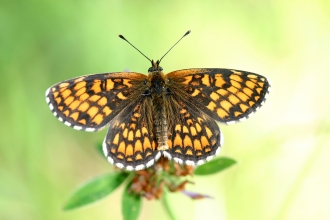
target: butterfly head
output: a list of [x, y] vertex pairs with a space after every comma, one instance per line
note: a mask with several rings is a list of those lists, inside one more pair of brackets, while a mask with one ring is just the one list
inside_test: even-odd
[[163, 71], [163, 68], [159, 66], [160, 61], [158, 59], [156, 62], [153, 60], [151, 60], [152, 68], [151, 66], [148, 70], [149, 74], [151, 72], [159, 72]]

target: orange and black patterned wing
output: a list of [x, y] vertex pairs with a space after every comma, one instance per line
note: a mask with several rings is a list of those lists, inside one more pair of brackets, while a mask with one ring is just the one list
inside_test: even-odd
[[166, 101], [166, 105], [165, 105], [168, 117], [167, 119], [168, 127], [168, 143], [169, 149], [163, 152], [164, 156], [178, 163], [185, 164], [193, 166], [202, 164], [212, 159], [220, 150], [220, 146], [222, 145], [223, 139], [219, 128], [215, 121], [207, 115], [189, 103], [182, 101], [181, 97], [176, 94], [172, 94]]
[[270, 88], [270, 84], [266, 78], [260, 75], [253, 73], [244, 71], [229, 69], [209, 69], [186, 69], [172, 72], [166, 75], [169, 87], [172, 91], [180, 96], [186, 103], [190, 103], [196, 106], [215, 120], [229, 124], [244, 120], [252, 115], [265, 101]]
[[110, 123], [110, 128], [103, 143], [103, 151], [109, 162], [122, 169], [124, 168], [128, 170], [139, 170], [144, 169], [154, 164], [158, 160], [161, 155], [161, 152], [156, 150], [157, 143], [153, 132], [152, 109], [152, 104], [151, 97], [142, 97], [133, 102], [114, 118]]
[[145, 87], [144, 82], [146, 79], [146, 75], [132, 72], [118, 72], [116, 73], [110, 73], [89, 75], [76, 78], [61, 82], [49, 88], [46, 92], [46, 100], [53, 113], [61, 122], [78, 130], [92, 131], [96, 131], [101, 129], [105, 126], [123, 109], [133, 100], [138, 98]]

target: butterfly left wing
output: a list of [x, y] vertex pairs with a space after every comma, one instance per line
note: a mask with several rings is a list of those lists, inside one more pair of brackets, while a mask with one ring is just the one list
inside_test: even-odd
[[244, 120], [254, 113], [264, 102], [269, 91], [270, 85], [267, 79], [260, 75], [253, 73], [244, 71], [229, 69], [216, 69], [206, 68], [204, 69], [188, 69], [175, 71], [167, 74], [168, 86], [174, 93], [179, 95], [186, 103], [190, 103], [196, 106], [215, 120], [229, 124]]
[[101, 129], [109, 123], [116, 115], [130, 104], [132, 100], [137, 99], [145, 89], [144, 80], [145, 82], [147, 76], [143, 74], [132, 72], [115, 72], [113, 73], [109, 73], [89, 75], [76, 78], [61, 82], [49, 88], [46, 92], [46, 100], [53, 113], [61, 122], [78, 130], [92, 131], [96, 131]]

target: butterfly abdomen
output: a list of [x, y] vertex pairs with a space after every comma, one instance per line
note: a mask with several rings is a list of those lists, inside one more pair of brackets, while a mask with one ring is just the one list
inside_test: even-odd
[[157, 108], [159, 106], [155, 106], [156, 108], [156, 111], [154, 115], [154, 131], [156, 138], [157, 143], [158, 145], [157, 149], [160, 150], [167, 150], [168, 148], [167, 142], [168, 138], [167, 136], [168, 130], [166, 118], [164, 110], [162, 109]]
[[168, 130], [165, 110], [164, 107], [164, 101], [166, 94], [165, 78], [163, 73], [160, 71], [154, 71], [156, 72], [151, 72], [149, 76], [150, 82], [150, 91], [152, 99], [153, 109], [153, 124], [154, 132], [158, 146], [157, 149], [160, 150], [167, 150], [168, 148], [167, 141], [168, 137]]

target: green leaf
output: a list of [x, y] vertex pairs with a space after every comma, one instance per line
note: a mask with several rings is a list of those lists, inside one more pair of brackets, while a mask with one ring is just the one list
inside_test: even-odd
[[68, 210], [80, 207], [85, 205], [96, 201], [104, 197], [112, 192], [127, 178], [128, 174], [126, 173], [122, 173], [116, 172], [118, 173], [109, 173], [95, 178], [83, 185], [74, 192], [69, 198], [65, 206], [64, 205], [64, 210]]
[[199, 175], [207, 175], [216, 173], [221, 171], [227, 168], [236, 163], [236, 161], [230, 158], [222, 157], [214, 159], [213, 160], [200, 166], [198, 166], [194, 172], [194, 174]]
[[129, 189], [131, 184], [128, 184], [124, 191], [122, 199], [122, 209], [123, 219], [126, 220], [137, 220], [140, 212], [142, 201], [142, 200], [141, 196], [129, 192]]
[[168, 199], [168, 194], [166, 190], [164, 188], [162, 199], [163, 204], [166, 211], [168, 213], [169, 219], [174, 220], [176, 220], [175, 215], [174, 215], [170, 206], [170, 202], [168, 201], [169, 197]]

